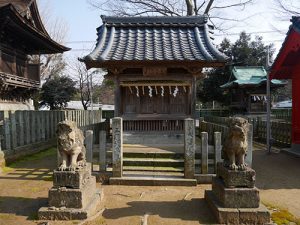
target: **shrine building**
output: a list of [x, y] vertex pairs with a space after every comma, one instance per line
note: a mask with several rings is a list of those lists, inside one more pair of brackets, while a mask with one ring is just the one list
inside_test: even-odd
[[25, 106], [27, 102], [40, 87], [40, 62], [34, 62], [29, 58], [36, 55], [62, 53], [70, 49], [54, 41], [47, 32], [41, 20], [37, 5], [36, 0], [1, 0], [0, 3], [0, 110], [11, 109], [17, 110], [28, 109], [32, 109], [33, 106]]
[[103, 68], [107, 70], [106, 78], [113, 80], [115, 85], [115, 117], [122, 117], [124, 121], [124, 130], [139, 131], [167, 131], [182, 130], [184, 118], [195, 118], [196, 80], [203, 78], [202, 69], [208, 67], [222, 67], [228, 58], [220, 52], [212, 42], [212, 28], [207, 22], [207, 16], [202, 16], [176, 17], [114, 17], [102, 16], [102, 25], [97, 29], [98, 37], [95, 49], [88, 55], [82, 59], [88, 68]]

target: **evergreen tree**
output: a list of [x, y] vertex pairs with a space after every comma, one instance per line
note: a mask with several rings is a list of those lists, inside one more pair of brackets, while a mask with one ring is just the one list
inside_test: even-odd
[[77, 83], [70, 78], [65, 76], [54, 76], [54, 77], [48, 80], [43, 85], [41, 91], [41, 95], [40, 97], [41, 101], [40, 105], [43, 106], [49, 106], [51, 111], [52, 110], [56, 110], [63, 109], [67, 106], [67, 104], [76, 93], [76, 91], [75, 84]]
[[197, 91], [197, 95], [200, 101], [205, 102], [217, 101], [225, 105], [229, 103], [229, 94], [223, 92], [225, 91], [219, 87], [232, 79], [231, 70], [233, 66], [265, 66], [266, 62], [267, 50], [270, 46], [270, 59], [273, 55], [275, 50], [273, 44], [269, 45], [265, 45], [262, 41], [262, 37], [256, 36], [254, 40], [251, 40], [251, 36], [245, 32], [241, 32], [239, 39], [232, 43], [227, 39], [225, 38], [219, 46], [219, 50], [229, 57], [229, 61], [224, 68], [218, 68], [207, 71], [207, 77], [199, 82]]

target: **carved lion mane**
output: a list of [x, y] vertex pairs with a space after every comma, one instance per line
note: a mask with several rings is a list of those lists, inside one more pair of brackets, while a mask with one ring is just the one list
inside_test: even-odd
[[228, 167], [233, 170], [245, 170], [246, 166], [247, 166], [245, 162], [245, 156], [247, 152], [248, 141], [247, 136], [249, 128], [249, 124], [247, 120], [243, 118], [239, 117], [233, 117], [229, 119], [228, 123], [229, 127], [229, 131], [224, 144], [223, 146], [224, 164], [227, 168]]
[[60, 153], [62, 162], [58, 169], [62, 171], [67, 170], [75, 170], [75, 169], [85, 165], [86, 159], [86, 150], [84, 146], [84, 137], [82, 132], [77, 126], [75, 122], [68, 120], [60, 122], [57, 126], [57, 142], [59, 153]]

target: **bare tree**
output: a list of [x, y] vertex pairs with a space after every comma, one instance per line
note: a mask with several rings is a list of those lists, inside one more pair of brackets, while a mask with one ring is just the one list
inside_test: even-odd
[[277, 13], [277, 18], [281, 20], [286, 20], [291, 18], [291, 16], [300, 16], [300, 4], [299, 0], [274, 0], [276, 4], [276, 6], [275, 10]]
[[[63, 44], [67, 38], [68, 32], [68, 27], [67, 22], [60, 18], [54, 18], [52, 14], [53, 11], [50, 6], [50, 0], [43, 5], [39, 5], [40, 10], [41, 18], [45, 26], [47, 31], [52, 39], [59, 43]], [[41, 81], [46, 80], [53, 76], [61, 73], [65, 69], [66, 65], [62, 54], [45, 54], [47, 55], [36, 56], [32, 56], [31, 61], [35, 63], [41, 63], [41, 69], [40, 67], [41, 75]]]
[[[108, 0], [104, 1], [98, 0], [87, 0], [92, 7], [99, 9], [112, 15], [125, 16], [157, 15], [170, 16], [198, 15], [206, 13], [211, 21], [217, 20], [226, 21], [239, 21], [233, 17], [226, 17], [224, 11], [233, 8], [238, 8], [242, 10], [244, 9], [246, 5], [253, 3], [254, 0], [229, 0], [224, 3], [220, 3], [213, 0], [116, 0], [112, 1]], [[220, 26], [214, 25], [218, 28]], [[239, 19], [243, 21], [243, 18]]]
[[68, 64], [72, 78], [77, 84], [80, 97], [80, 100], [85, 111], [86, 110], [87, 110], [89, 105], [91, 104], [92, 93], [92, 89], [100, 83], [99, 78], [99, 76], [96, 77], [95, 75], [100, 75], [101, 71], [99, 70], [87, 70], [83, 63], [76, 61], [76, 62]]

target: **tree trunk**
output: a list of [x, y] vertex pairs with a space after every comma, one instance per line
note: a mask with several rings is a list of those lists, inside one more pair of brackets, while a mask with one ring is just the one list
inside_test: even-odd
[[195, 14], [193, 0], [186, 0], [187, 12], [187, 16], [193, 16]]

